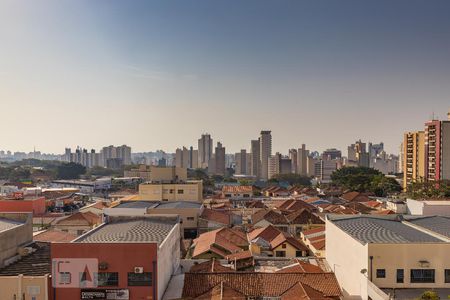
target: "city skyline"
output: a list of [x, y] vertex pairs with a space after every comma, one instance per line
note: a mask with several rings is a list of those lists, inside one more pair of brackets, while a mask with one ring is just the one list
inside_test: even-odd
[[[324, 150], [332, 146], [344, 150], [346, 146], [359, 138], [376, 142], [383, 141], [388, 152], [397, 153], [405, 131], [420, 127], [433, 113], [442, 120], [449, 108], [450, 48], [450, 21], [447, 15], [450, 5], [447, 1], [424, 2], [420, 1], [380, 1], [369, 3], [350, 1], [342, 3], [288, 1], [284, 3], [269, 1], [250, 1], [233, 5], [200, 1], [193, 3], [179, 2], [175, 5], [164, 1], [140, 2], [94, 2], [88, 1], [27, 3], [19, 1], [1, 1], [0, 6], [0, 98], [7, 111], [2, 114], [0, 138], [6, 147], [19, 151], [30, 151], [35, 147], [45, 152], [59, 153], [65, 146], [79, 144], [94, 148], [112, 144], [129, 144], [137, 151], [162, 149], [170, 152], [180, 145], [193, 145], [202, 131], [220, 139], [231, 154], [250, 147], [250, 139], [266, 128], [273, 131], [275, 153], [306, 143], [310, 149]], [[30, 126], [29, 119], [39, 126]]]

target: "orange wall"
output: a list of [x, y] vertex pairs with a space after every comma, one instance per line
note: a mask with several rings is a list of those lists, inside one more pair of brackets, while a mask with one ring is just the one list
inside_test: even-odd
[[46, 208], [45, 199], [46, 198], [42, 197], [37, 199], [31, 200], [0, 200], [0, 212], [32, 212], [34, 216], [38, 216], [46, 213]]
[[[153, 271], [153, 261], [157, 261], [157, 245], [154, 243], [52, 243], [51, 248], [51, 254], [52, 258], [96, 258], [101, 262], [108, 262], [108, 268], [106, 272], [119, 272], [119, 286], [109, 288], [113, 289], [129, 289], [130, 296], [130, 300], [144, 300], [153, 299], [153, 288], [157, 288], [157, 270]], [[152, 272], [152, 286], [138, 287], [128, 287], [127, 282], [127, 272], [133, 272], [136, 266], [144, 267], [144, 272]], [[75, 288], [59, 288], [53, 291], [56, 293], [56, 299], [73, 300], [80, 300], [81, 289]]]

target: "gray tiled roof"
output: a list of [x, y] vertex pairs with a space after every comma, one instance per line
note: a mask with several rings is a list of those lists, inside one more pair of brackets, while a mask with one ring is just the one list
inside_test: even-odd
[[36, 250], [29, 255], [23, 257], [19, 260], [6, 267], [0, 268], [0, 276], [16, 276], [21, 274], [27, 276], [41, 276], [47, 274], [51, 274], [51, 266], [50, 247], [50, 243], [35, 243], [28, 246]]
[[102, 226], [92, 230], [74, 241], [78, 243], [122, 243], [145, 242], [155, 242], [159, 244], [163, 241], [172, 229], [179, 221], [178, 217], [149, 216], [143, 217], [124, 217], [110, 217], [110, 221]]
[[415, 217], [405, 220], [416, 225], [437, 233], [450, 238], [450, 219], [449, 217], [439, 216], [429, 216], [425, 217]]
[[202, 204], [198, 202], [182, 201], [176, 201], [172, 202], [162, 202], [157, 206], [154, 208], [159, 209], [165, 209], [184, 208], [199, 208], [203, 205]]
[[353, 216], [355, 217], [339, 218], [332, 220], [333, 223], [353, 237], [363, 243], [412, 243], [435, 242], [444, 242], [426, 233], [404, 224], [401, 222], [392, 218], [387, 218], [363, 216]]
[[112, 208], [133, 208], [137, 209], [142, 208], [149, 208], [156, 207], [159, 203], [160, 202], [150, 201], [123, 201], [118, 205]]
[[2, 231], [10, 229], [20, 225], [21, 225], [25, 224], [23, 222], [19, 222], [17, 221], [11, 220], [4, 218], [0, 218], [0, 231]]

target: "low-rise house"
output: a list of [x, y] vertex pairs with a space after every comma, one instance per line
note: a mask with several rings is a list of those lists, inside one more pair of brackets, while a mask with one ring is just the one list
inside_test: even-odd
[[377, 210], [382, 210], [383, 208], [383, 203], [379, 201], [375, 200], [372, 200], [360, 203], [372, 209]]
[[251, 250], [247, 250], [228, 255], [226, 258], [227, 259], [229, 264], [232, 265], [232, 269], [237, 270], [242, 270], [250, 268], [254, 266], [254, 261], [253, 254]]
[[353, 192], [349, 192], [342, 194], [340, 198], [346, 201], [353, 202], [366, 202], [370, 201], [368, 194], [352, 191]]
[[386, 201], [386, 209], [392, 210], [393, 211], [397, 214], [406, 214], [407, 212], [407, 205], [405, 201], [401, 200], [393, 199], [389, 199], [391, 200]]
[[105, 202], [101, 201], [97, 201], [97, 202], [90, 204], [87, 205], [79, 209], [81, 210], [78, 211], [83, 212], [91, 212], [99, 216], [103, 215], [104, 211], [104, 209], [106, 209], [110, 206]]
[[194, 263], [194, 264], [189, 270], [189, 272], [194, 273], [204, 273], [225, 272], [232, 272], [236, 271], [231, 267], [222, 265], [219, 261], [214, 258], [201, 263]]
[[289, 222], [285, 215], [284, 216], [281, 212], [277, 212], [272, 209], [262, 209], [257, 212], [251, 216], [251, 224], [255, 227], [265, 227], [271, 225], [283, 231], [288, 232]]
[[240, 186], [228, 185], [224, 185], [222, 188], [222, 197], [232, 199], [230, 200], [234, 200], [251, 199], [254, 195], [254, 190], [252, 186], [246, 185], [248, 186], [244, 186], [238, 185]]
[[302, 240], [305, 244], [316, 257], [325, 257], [325, 226], [320, 226], [322, 227], [318, 227], [311, 229], [303, 231], [300, 235]]
[[200, 233], [208, 232], [209, 231], [224, 227], [230, 227], [233, 223], [233, 219], [234, 215], [228, 211], [205, 208], [199, 217], [198, 228]]
[[304, 257], [309, 255], [309, 250], [303, 243], [286, 232], [283, 232], [271, 225], [263, 228], [256, 228], [248, 233], [248, 238], [251, 244], [251, 250], [253, 254], [258, 256], [279, 257], [286, 257], [290, 258], [299, 257]]
[[210, 259], [214, 258], [219, 259], [225, 259], [228, 255], [246, 250], [249, 248], [249, 243], [244, 232], [225, 227], [204, 233], [194, 240], [191, 249], [191, 257], [194, 259]]
[[306, 300], [313, 299], [321, 299], [325, 300], [340, 299], [341, 295], [341, 291], [338, 283], [333, 273], [266, 273], [244, 272], [222, 273], [186, 273], [185, 275], [182, 299], [214, 299], [218, 300], [225, 299], [276, 299], [285, 300], [302, 299]]
[[277, 186], [270, 186], [266, 188], [265, 188], [261, 191], [264, 196], [269, 197], [286, 197], [290, 195], [290, 194], [289, 190], [283, 187]]
[[300, 232], [312, 228], [323, 225], [324, 221], [320, 217], [313, 213], [309, 209], [303, 208], [298, 210], [287, 215], [286, 217], [289, 223], [289, 232], [295, 236], [299, 236]]
[[77, 212], [77, 213], [56, 221], [52, 226], [53, 229], [58, 230], [70, 233], [79, 236], [101, 224], [103, 219], [99, 216], [91, 212]]

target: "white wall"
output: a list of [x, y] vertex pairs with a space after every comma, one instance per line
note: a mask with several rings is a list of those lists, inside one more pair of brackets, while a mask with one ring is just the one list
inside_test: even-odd
[[157, 261], [158, 262], [157, 269], [158, 277], [157, 281], [158, 291], [158, 300], [162, 299], [162, 298], [170, 280], [172, 275], [176, 272], [180, 265], [180, 241], [181, 237], [180, 232], [180, 225], [176, 224], [171, 231], [164, 241], [159, 245]]
[[[368, 249], [367, 244], [364, 245], [354, 239], [331, 222], [326, 219], [326, 259], [330, 267], [334, 271], [343, 293], [343, 299], [367, 299], [368, 297], [367, 291], [368, 261]], [[365, 274], [360, 273], [363, 269], [367, 270]]]
[[423, 213], [423, 206], [424, 206], [423, 202], [411, 199], [407, 199], [407, 213], [413, 215], [422, 215]]

